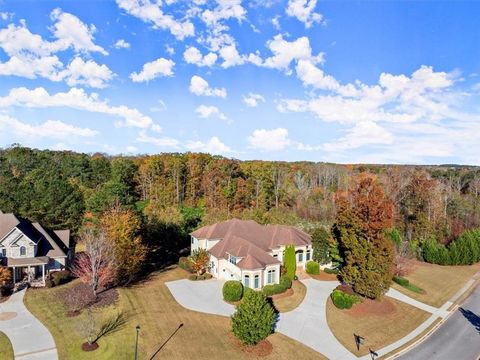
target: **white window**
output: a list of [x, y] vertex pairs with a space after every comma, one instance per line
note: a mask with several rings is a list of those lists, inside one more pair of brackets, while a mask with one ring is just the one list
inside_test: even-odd
[[194, 239], [195, 238], [191, 237], [191, 244], [194, 244]]
[[229, 255], [229, 262], [233, 264], [236, 264], [237, 260], [235, 256]]
[[259, 288], [259, 275], [255, 275], [254, 280], [254, 288], [257, 289]]
[[310, 254], [311, 256], [310, 250], [307, 250], [306, 255], [306, 261], [309, 261], [310, 259]]
[[299, 251], [298, 254], [298, 262], [303, 262], [303, 251]]
[[21, 246], [20, 249], [20, 256], [26, 256], [26, 248], [25, 246]]
[[270, 284], [274, 283], [275, 279], [275, 271], [273, 268], [272, 270], [268, 270], [267, 279], [267, 283]]
[[248, 288], [249, 286], [250, 288], [250, 277], [249, 275], [245, 275], [244, 278], [244, 286]]

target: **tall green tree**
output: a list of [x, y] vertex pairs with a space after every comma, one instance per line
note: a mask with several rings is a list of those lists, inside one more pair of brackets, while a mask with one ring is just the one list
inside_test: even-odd
[[329, 232], [323, 227], [317, 227], [312, 233], [313, 260], [322, 264], [326, 264], [326, 263], [330, 262], [331, 258], [329, 252], [331, 240], [330, 241], [331, 236]]
[[342, 197], [338, 199], [337, 204], [339, 208], [333, 232], [338, 241], [344, 260], [341, 274], [343, 281], [351, 285], [356, 292], [370, 298], [378, 298], [386, 292], [389, 288], [393, 274], [394, 251], [392, 242], [384, 237], [385, 229], [391, 227], [393, 218], [393, 206], [384, 196], [383, 190], [374, 177], [366, 174], [361, 174], [357, 184], [350, 192], [348, 198]]
[[288, 245], [285, 247], [284, 260], [284, 266], [286, 270], [286, 274], [292, 281], [295, 277], [296, 269], [296, 260], [295, 247], [292, 245]]

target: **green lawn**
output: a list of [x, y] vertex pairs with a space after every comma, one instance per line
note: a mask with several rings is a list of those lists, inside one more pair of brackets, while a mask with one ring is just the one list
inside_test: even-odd
[[[186, 274], [183, 270], [176, 268], [152, 275], [150, 280], [130, 288], [120, 288], [118, 305], [103, 309], [98, 317], [114, 316], [119, 310], [125, 314], [127, 322], [121, 329], [99, 340], [99, 349], [92, 353], [83, 352], [80, 348], [83, 341], [78, 334], [78, 324], [86, 314], [71, 318], [66, 317], [61, 295], [66, 286], [73, 286], [68, 284], [58, 288], [31, 290], [26, 293], [25, 302], [30, 311], [42, 321], [51, 331], [56, 341], [60, 359], [124, 359], [133, 358], [135, 337], [135, 325], [141, 325], [139, 344], [139, 359], [149, 359], [178, 327], [181, 323], [185, 324], [176, 334], [160, 351], [154, 359], [252, 359], [252, 356], [241, 351], [234, 345], [230, 329], [230, 320], [225, 317], [204, 314], [188, 310], [177, 304], [163, 282], [184, 278]], [[281, 334], [274, 334], [267, 339], [273, 344], [273, 352], [263, 359], [291, 359], [291, 353], [302, 359], [325, 359], [320, 354]]]
[[0, 332], [0, 358], [3, 360], [12, 360], [14, 359], [12, 346], [7, 336], [2, 332]]

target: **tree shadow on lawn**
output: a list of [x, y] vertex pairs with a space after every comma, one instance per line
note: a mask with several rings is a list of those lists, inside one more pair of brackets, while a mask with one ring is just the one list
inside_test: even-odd
[[480, 316], [477, 315], [471, 311], [460, 307], [459, 310], [466, 319], [474, 326], [478, 333], [479, 332], [480, 334]]
[[94, 342], [96, 342], [101, 338], [116, 332], [123, 328], [127, 321], [127, 317], [126, 317], [124, 312], [120, 312], [107, 319], [101, 326]]

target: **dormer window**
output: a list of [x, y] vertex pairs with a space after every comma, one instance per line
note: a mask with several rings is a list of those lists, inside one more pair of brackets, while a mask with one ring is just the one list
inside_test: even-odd
[[20, 249], [20, 256], [26, 256], [26, 248], [25, 246], [21, 246]]
[[233, 264], [236, 264], [237, 260], [237, 258], [235, 256], [229, 255], [229, 262]]

